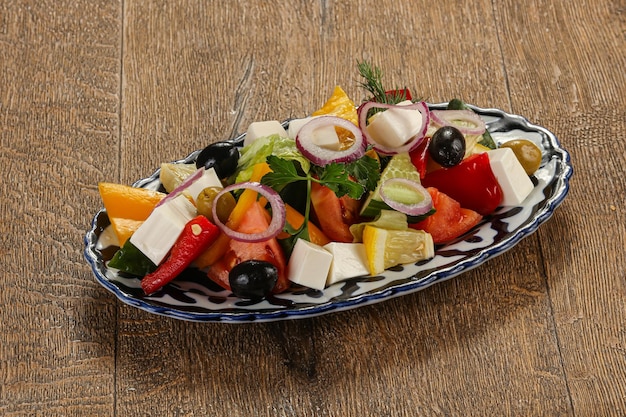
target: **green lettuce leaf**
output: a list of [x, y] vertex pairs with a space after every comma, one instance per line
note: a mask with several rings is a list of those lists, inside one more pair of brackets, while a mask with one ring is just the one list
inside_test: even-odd
[[294, 140], [276, 135], [270, 135], [270, 136], [258, 138], [252, 143], [244, 147], [240, 151], [240, 156], [237, 169], [233, 176], [234, 182], [239, 182], [248, 181], [251, 177], [254, 165], [258, 163], [265, 162], [268, 156], [273, 155], [286, 160], [291, 160], [299, 162], [302, 169], [306, 174], [310, 168], [310, 163], [299, 151]]

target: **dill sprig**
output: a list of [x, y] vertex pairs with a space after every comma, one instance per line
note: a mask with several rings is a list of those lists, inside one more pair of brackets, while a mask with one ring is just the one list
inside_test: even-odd
[[371, 93], [374, 99], [379, 102], [386, 102], [386, 90], [383, 88], [382, 83], [383, 71], [378, 67], [374, 67], [367, 61], [357, 62], [359, 72], [364, 81], [359, 83], [359, 85]]
[[358, 83], [360, 86], [372, 94], [373, 98], [376, 102], [388, 104], [395, 104], [407, 100], [407, 91], [406, 87], [402, 89], [396, 88], [392, 90], [386, 90], [383, 86], [382, 80], [383, 76], [383, 72], [381, 68], [373, 65], [366, 61], [357, 62], [359, 72], [364, 81]]

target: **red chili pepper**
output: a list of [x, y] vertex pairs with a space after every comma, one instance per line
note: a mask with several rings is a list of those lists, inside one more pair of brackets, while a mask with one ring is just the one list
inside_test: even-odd
[[502, 201], [503, 195], [499, 184], [492, 171], [487, 153], [480, 153], [466, 158], [459, 164], [450, 168], [444, 168], [433, 171], [427, 174], [422, 181], [422, 185], [426, 187], [434, 187], [460, 203], [461, 207], [471, 209], [483, 215], [488, 215], [498, 207]]
[[413, 164], [416, 168], [420, 175], [420, 179], [424, 179], [426, 175], [427, 169], [427, 165], [428, 149], [430, 141], [430, 137], [427, 137], [419, 144], [417, 148], [410, 152], [410, 157]]
[[142, 288], [147, 295], [154, 293], [178, 276], [187, 267], [203, 252], [212, 244], [219, 234], [219, 228], [202, 215], [199, 215], [187, 223], [178, 239], [172, 248], [168, 258], [153, 272], [147, 275], [142, 279], [141, 284]]

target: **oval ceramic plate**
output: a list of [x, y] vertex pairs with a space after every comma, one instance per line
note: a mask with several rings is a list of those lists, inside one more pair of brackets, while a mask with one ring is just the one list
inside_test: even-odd
[[[542, 127], [534, 125], [521, 116], [507, 114], [501, 110], [472, 107], [485, 120], [494, 140], [498, 143], [521, 137], [532, 140], [542, 149], [543, 157], [541, 167], [532, 178], [535, 188], [521, 206], [501, 208], [486, 218], [471, 231], [453, 242], [436, 248], [436, 256], [427, 261], [395, 267], [380, 275], [359, 277], [335, 284], [321, 291], [295, 286], [288, 291], [259, 302], [240, 300], [210, 281], [201, 271], [190, 269], [159, 292], [151, 296], [144, 295], [138, 278], [124, 275], [106, 266], [117, 247], [106, 245], [106, 236], [110, 231], [106, 210], [99, 211], [94, 217], [91, 228], [85, 236], [85, 256], [99, 282], [125, 303], [153, 313], [184, 320], [215, 322], [254, 322], [304, 318], [359, 307], [417, 291], [467, 271], [512, 248], [523, 238], [530, 234], [551, 217], [555, 209], [568, 194], [569, 180], [573, 172], [569, 155], [561, 146], [554, 134]], [[160, 189], [159, 174], [158, 170], [151, 176], [136, 182], [133, 186]], [[199, 150], [176, 163], [194, 162]], [[446, 104], [429, 105], [431, 109], [445, 108]], [[243, 135], [233, 140], [239, 144], [243, 142]]]

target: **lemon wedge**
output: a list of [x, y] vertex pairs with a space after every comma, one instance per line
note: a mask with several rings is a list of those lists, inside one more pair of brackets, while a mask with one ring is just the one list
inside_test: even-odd
[[369, 270], [371, 275], [376, 275], [383, 272], [387, 269], [397, 265], [411, 263], [434, 257], [434, 244], [431, 235], [425, 231], [412, 229], [398, 230], [392, 230], [366, 225], [363, 231], [363, 242], [365, 247]]

